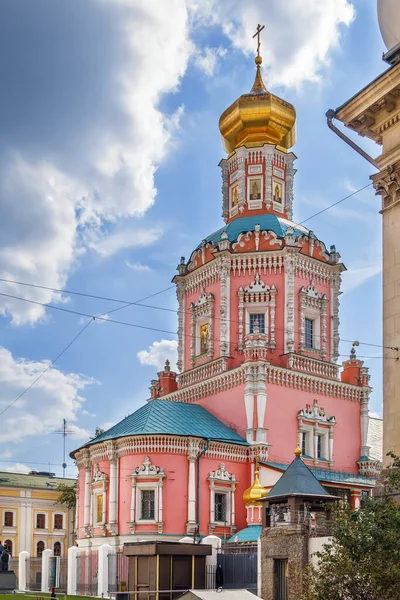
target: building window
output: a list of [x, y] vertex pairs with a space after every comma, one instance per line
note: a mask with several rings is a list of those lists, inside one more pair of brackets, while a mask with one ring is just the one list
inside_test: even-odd
[[249, 316], [249, 333], [251, 334], [256, 332], [264, 334], [265, 332], [265, 313], [250, 313]]
[[155, 490], [141, 490], [141, 519], [146, 520], [155, 520]]
[[202, 355], [207, 353], [210, 347], [210, 325], [208, 322], [201, 324], [199, 328], [199, 334], [200, 350], [199, 354]]
[[14, 513], [10, 511], [8, 511], [4, 513], [4, 527], [13, 527], [13, 521]]
[[10, 555], [12, 556], [13, 550], [13, 544], [11, 540], [5, 540], [4, 545], [4, 546]]
[[226, 522], [227, 520], [226, 501], [227, 497], [225, 493], [215, 493], [214, 500], [214, 517], [216, 522]]
[[54, 556], [61, 556], [61, 543], [57, 541], [57, 542], [54, 543], [53, 552]]
[[322, 437], [323, 436], [319, 435], [317, 437], [317, 459], [322, 458]]
[[303, 456], [305, 456], [307, 455], [306, 446], [306, 432], [301, 432], [300, 436], [301, 446], [301, 451]]
[[36, 547], [36, 555], [37, 557], [41, 557], [43, 552], [45, 548], [44, 542], [42, 541], [38, 541]]
[[45, 514], [37, 514], [36, 517], [36, 528], [39, 529], [45, 529], [46, 527], [46, 523]]
[[63, 529], [63, 515], [61, 514], [55, 514], [54, 517], [54, 529]]
[[305, 318], [305, 346], [308, 348], [313, 348], [314, 346], [314, 321], [313, 319]]

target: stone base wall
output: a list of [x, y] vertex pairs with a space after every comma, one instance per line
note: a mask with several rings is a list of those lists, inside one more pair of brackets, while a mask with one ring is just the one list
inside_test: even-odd
[[287, 582], [288, 600], [297, 600], [301, 597], [302, 589], [303, 572], [308, 562], [308, 532], [301, 526], [292, 525], [294, 526], [277, 527], [264, 529], [261, 539], [261, 587], [263, 600], [277, 600], [277, 586], [275, 564], [276, 559], [287, 559]]

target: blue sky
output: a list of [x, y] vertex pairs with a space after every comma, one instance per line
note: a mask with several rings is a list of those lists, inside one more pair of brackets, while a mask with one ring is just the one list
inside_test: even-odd
[[[294, 220], [298, 222], [367, 184], [373, 168], [329, 131], [324, 115], [327, 109], [337, 107], [386, 68], [380, 59], [384, 48], [377, 22], [374, 0], [293, 0], [283, 3], [278, 0], [222, 0], [86, 0], [82, 2], [42, 0], [2, 0], [0, 8], [0, 70], [3, 90], [0, 99], [0, 278], [134, 301], [170, 287], [177, 263], [207, 235], [221, 226], [221, 182], [218, 164], [223, 155], [218, 128], [219, 115], [236, 97], [250, 89], [254, 78], [254, 41], [251, 36], [258, 22], [265, 24], [261, 49], [266, 87], [296, 105], [297, 128]], [[93, 322], [47, 374], [0, 418], [0, 469], [48, 468], [61, 473], [62, 443], [54, 433], [65, 417], [75, 433], [68, 438], [68, 450], [78, 447], [96, 427], [114, 423], [139, 407], [148, 396], [148, 385], [165, 358], [174, 356], [175, 335], [103, 322]], [[335, 244], [347, 269], [341, 299], [341, 338], [381, 344], [381, 222], [378, 199], [370, 188], [306, 223], [327, 246]], [[89, 319], [0, 296], [0, 411], [13, 401], [51, 363]], [[121, 306], [115, 303], [0, 282], [0, 292], [89, 314], [99, 314]], [[147, 302], [170, 311], [131, 306], [113, 314], [114, 319], [172, 332], [176, 330], [175, 291], [170, 289]], [[381, 413], [382, 348], [360, 344], [358, 351], [371, 371], [371, 411]], [[364, 139], [357, 140], [375, 156], [380, 149]], [[342, 342], [340, 361], [349, 353], [352, 344]]]

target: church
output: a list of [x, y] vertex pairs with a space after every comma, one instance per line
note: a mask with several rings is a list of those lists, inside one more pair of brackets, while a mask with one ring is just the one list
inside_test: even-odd
[[150, 386], [150, 398], [136, 412], [72, 453], [79, 470], [76, 522], [77, 540], [80, 548], [96, 547], [106, 542], [115, 547], [129, 541], [162, 539], [173, 541], [192, 535], [196, 540], [211, 533], [227, 541], [255, 541], [261, 533], [260, 498], [265, 497], [293, 460], [293, 450], [299, 445], [302, 459], [330, 495], [340, 496], [355, 509], [372, 488], [381, 465], [368, 446], [369, 404], [369, 372], [353, 351], [342, 365], [337, 364], [339, 340], [339, 302], [341, 275], [345, 268], [334, 245], [328, 248], [311, 230], [293, 222], [295, 156], [291, 150], [295, 142], [296, 108], [267, 90], [261, 77], [262, 58], [257, 52], [254, 86], [230, 105], [221, 116], [219, 126], [226, 157], [221, 160], [223, 226], [200, 241], [188, 260], [181, 258], [174, 280], [178, 302], [178, 374], [167, 364]]

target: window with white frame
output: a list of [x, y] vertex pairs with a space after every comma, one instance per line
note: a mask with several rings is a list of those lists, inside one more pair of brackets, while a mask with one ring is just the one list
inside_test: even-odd
[[212, 359], [214, 351], [213, 328], [214, 306], [214, 298], [213, 294], [202, 293], [197, 301], [190, 304], [190, 347], [191, 361], [194, 366], [197, 359], [207, 357]]
[[300, 330], [300, 337], [299, 350], [311, 350], [319, 353], [324, 360], [327, 353], [327, 295], [320, 293], [311, 282], [307, 288], [302, 287], [299, 292]]
[[214, 495], [214, 517], [216, 522], [220, 522], [225, 523], [227, 520], [227, 493], [223, 492], [216, 492]]
[[155, 520], [155, 489], [141, 489], [140, 492], [140, 519], [145, 520]]
[[313, 459], [315, 464], [321, 461], [326, 461], [333, 465], [334, 426], [336, 421], [334, 416], [329, 416], [322, 407], [318, 406], [318, 401], [314, 400], [314, 405], [306, 405], [306, 407], [298, 412], [298, 416], [301, 450], [304, 457]]
[[220, 463], [219, 467], [216, 471], [211, 471], [208, 479], [210, 486], [210, 519], [209, 532], [211, 535], [216, 527], [221, 527], [230, 528], [232, 532], [235, 527], [235, 501], [236, 477], [226, 470], [224, 463]]
[[265, 325], [266, 316], [265, 312], [249, 312], [249, 333], [251, 334], [256, 332], [264, 334], [266, 330]]
[[106, 510], [107, 492], [109, 483], [107, 474], [101, 471], [97, 463], [94, 470], [93, 481], [91, 482], [92, 500], [92, 506], [91, 517], [92, 525], [104, 526], [106, 521]]
[[14, 527], [14, 511], [5, 511], [4, 514], [4, 527]]
[[131, 533], [134, 533], [136, 525], [146, 523], [157, 526], [157, 532], [162, 534], [163, 528], [163, 496], [162, 491], [165, 474], [164, 470], [160, 466], [153, 465], [150, 458], [146, 456], [142, 464], [133, 470], [132, 475], [131, 518], [129, 524]]

